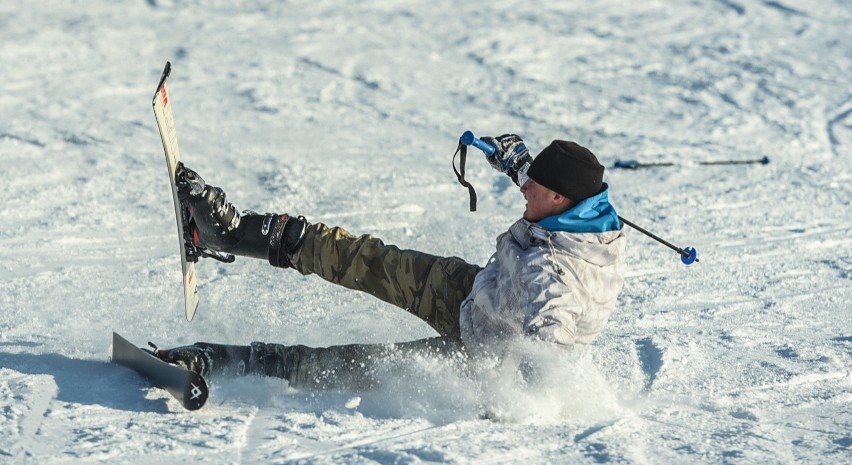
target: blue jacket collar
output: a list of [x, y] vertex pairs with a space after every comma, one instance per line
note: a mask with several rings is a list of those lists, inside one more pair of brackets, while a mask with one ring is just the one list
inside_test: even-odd
[[622, 226], [614, 207], [608, 201], [608, 185], [604, 182], [604, 189], [600, 193], [585, 199], [563, 213], [545, 218], [537, 223], [547, 231], [560, 231], [572, 233], [594, 233], [620, 230]]

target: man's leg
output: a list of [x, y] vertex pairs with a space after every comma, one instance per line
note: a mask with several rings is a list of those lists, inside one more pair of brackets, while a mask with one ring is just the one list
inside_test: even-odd
[[456, 257], [445, 258], [385, 245], [378, 239], [368, 236], [355, 237], [340, 228], [330, 228], [322, 224], [309, 225], [304, 218], [273, 214], [262, 215], [250, 213], [240, 216], [221, 189], [210, 186], [194, 171], [184, 167], [178, 174], [178, 194], [183, 207], [191, 210], [196, 246], [203, 250], [211, 250], [234, 255], [267, 259], [272, 266], [294, 267], [304, 274], [317, 274], [327, 280], [354, 289], [364, 291], [417, 315], [445, 337], [459, 338], [459, 307], [471, 290], [474, 278], [481, 269]]
[[255, 375], [286, 379], [291, 387], [316, 390], [333, 389], [368, 390], [378, 387], [381, 381], [381, 373], [404, 370], [414, 355], [448, 358], [466, 357], [460, 343], [436, 337], [395, 344], [356, 344], [314, 348], [301, 345], [289, 346], [278, 344], [255, 342], [248, 346], [221, 345], [201, 342], [193, 345], [158, 351], [158, 357], [173, 363], [180, 362], [205, 377]]
[[472, 265], [457, 257], [440, 257], [412, 250], [402, 250], [371, 236], [354, 236], [339, 227], [332, 228], [320, 223], [308, 225], [304, 241], [291, 257], [292, 266], [303, 274], [316, 274], [329, 281], [353, 289], [362, 291], [406, 310], [427, 322], [442, 336], [454, 340], [460, 340], [459, 318], [460, 304], [471, 291], [475, 275], [482, 269], [478, 266]]
[[316, 348], [265, 343], [252, 343], [254, 374], [285, 378], [291, 387], [313, 389], [338, 389], [369, 390], [379, 386], [382, 372], [394, 373], [409, 365], [412, 357], [417, 355], [447, 357], [462, 353], [459, 344], [440, 338], [430, 338], [395, 344], [355, 344]]

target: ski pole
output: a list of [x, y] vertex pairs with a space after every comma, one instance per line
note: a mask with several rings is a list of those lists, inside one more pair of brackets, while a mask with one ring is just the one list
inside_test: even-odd
[[[685, 265], [689, 265], [694, 262], [698, 262], [697, 253], [696, 249], [692, 247], [681, 248], [677, 247], [670, 243], [620, 216], [617, 216], [621, 221], [631, 227], [675, 251], [681, 256], [681, 260]], [[475, 137], [471, 131], [465, 131], [460, 138], [459, 143], [466, 146], [472, 145], [478, 148], [490, 157], [495, 153], [496, 148], [489, 144]], [[764, 157], [767, 164], [769, 159]]]
[[[669, 162], [653, 162], [645, 163], [634, 160], [617, 160], [612, 167], [616, 168], [629, 169], [634, 170], [642, 168], [659, 167], [675, 166], [675, 163]], [[759, 159], [741, 160], [700, 161], [696, 164], [700, 165], [730, 165], [753, 164], [769, 164], [769, 159], [767, 155]]]
[[750, 164], [769, 164], [769, 159], [767, 155], [759, 159], [745, 160], [732, 160], [710, 161], [705, 161], [699, 162], [699, 165], [727, 165]]
[[694, 262], [698, 262], [697, 253], [696, 249], [692, 247], [680, 248], [670, 243], [633, 223], [618, 215], [618, 217], [621, 221], [636, 230], [677, 252], [681, 255], [681, 260], [685, 265], [689, 265]]

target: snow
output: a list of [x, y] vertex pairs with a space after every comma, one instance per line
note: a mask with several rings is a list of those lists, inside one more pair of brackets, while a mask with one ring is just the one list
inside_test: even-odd
[[[852, 10], [848, 1], [695, 0], [688, 2], [476, 2], [163, 0], [95, 2], [71, 1], [0, 2], [0, 184], [5, 195], [0, 226], [0, 463], [529, 463], [852, 463], [852, 238], [849, 225], [852, 214]], [[618, 159], [677, 163], [672, 167], [606, 173], [619, 214], [679, 245], [698, 248], [700, 263], [685, 267], [676, 254], [636, 232], [629, 233], [627, 282], [614, 317], [586, 356], [575, 362], [540, 356], [548, 379], [528, 390], [499, 369], [481, 379], [469, 379], [431, 359], [416, 360], [376, 392], [300, 393], [273, 379], [217, 380], [205, 408], [191, 413], [135, 374], [110, 362], [112, 330], [143, 346], [149, 340], [165, 346], [204, 341], [238, 344], [260, 341], [314, 345], [408, 340], [433, 335], [425, 324], [364, 294], [339, 289], [317, 279], [244, 258], [229, 266], [208, 260], [197, 266], [202, 304], [193, 323], [184, 320], [173, 210], [151, 100], [165, 61], [174, 63], [169, 88], [184, 160], [243, 209], [299, 214], [405, 247], [485, 263], [499, 234], [524, 210], [518, 190], [472, 151], [466, 173], [479, 194], [479, 212], [469, 213], [467, 191], [456, 183], [450, 164], [458, 137], [468, 129], [479, 135], [520, 133], [535, 154], [554, 138], [573, 139], [591, 148], [608, 167]], [[767, 155], [770, 165], [700, 166], [699, 161], [755, 159]], [[480, 419], [483, 406], [494, 419]]]

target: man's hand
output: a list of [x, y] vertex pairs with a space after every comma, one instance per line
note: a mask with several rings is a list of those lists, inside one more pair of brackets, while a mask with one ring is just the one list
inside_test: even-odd
[[518, 184], [518, 173], [524, 165], [531, 162], [532, 158], [522, 139], [518, 135], [512, 134], [505, 134], [497, 137], [483, 137], [481, 140], [495, 147], [497, 151], [491, 156], [486, 156], [489, 163], [493, 168], [508, 175]]

